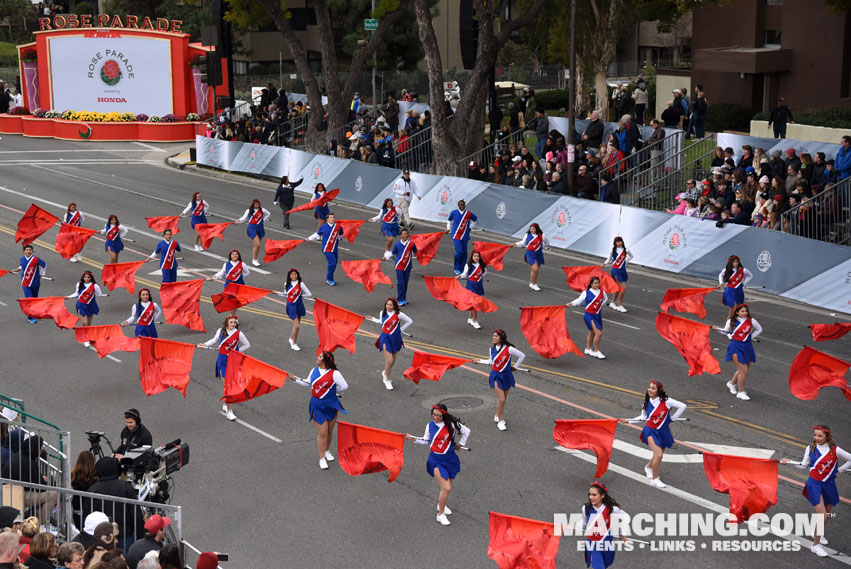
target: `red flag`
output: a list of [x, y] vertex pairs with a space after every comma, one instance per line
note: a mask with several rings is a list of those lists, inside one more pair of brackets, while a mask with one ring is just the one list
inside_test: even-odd
[[474, 251], [478, 251], [488, 266], [496, 271], [500, 271], [504, 269], [503, 261], [504, 257], [508, 250], [512, 248], [512, 245], [506, 245], [498, 243], [474, 241]]
[[80, 252], [85, 244], [91, 236], [98, 232], [97, 231], [78, 226], [63, 223], [56, 237], [56, 242], [55, 249], [64, 259], [69, 259]]
[[173, 236], [178, 234], [180, 232], [178, 225], [179, 216], [162, 216], [158, 217], [145, 217], [148, 227], [159, 233], [161, 233], [167, 229], [171, 229]]
[[414, 350], [414, 354], [412, 363], [410, 367], [404, 371], [404, 377], [408, 378], [418, 385], [420, 380], [425, 379], [435, 381], [439, 381], [447, 370], [456, 368], [470, 362], [470, 359], [453, 357], [435, 354], [417, 350]]
[[778, 469], [778, 460], [725, 455], [707, 452], [703, 452], [703, 457], [705, 474], [713, 489], [720, 493], [729, 494], [730, 498], [729, 512], [736, 517], [738, 524], [746, 521], [755, 514], [767, 512], [769, 508], [777, 503]]
[[1, 277], [5, 275], [9, 272], [8, 270], [4, 270], [0, 269], [0, 277]]
[[404, 464], [404, 444], [405, 438], [403, 434], [345, 422], [338, 420], [338, 458], [342, 469], [351, 476], [357, 476], [385, 471], [389, 473], [388, 482], [393, 482], [398, 476]]
[[368, 293], [372, 293], [377, 284], [383, 284], [392, 285], [391, 279], [382, 272], [380, 265], [381, 259], [367, 259], [369, 260], [346, 261], [341, 261], [341, 266], [345, 274], [351, 279], [363, 285]]
[[326, 192], [320, 197], [318, 199], [312, 200], [300, 206], [298, 206], [285, 212], [287, 214], [311, 209], [322, 206], [336, 198], [340, 191], [340, 189], [333, 189]]
[[668, 312], [669, 307], [678, 312], [693, 313], [702, 319], [706, 317], [705, 296], [716, 288], [686, 288], [684, 289], [667, 289], [660, 308], [664, 312]]
[[489, 515], [489, 530], [490, 540], [488, 548], [488, 557], [497, 563], [499, 569], [556, 569], [555, 559], [558, 552], [560, 536], [555, 535], [553, 523], [502, 514], [491, 511]]
[[461, 285], [455, 277], [443, 277], [425, 276], [425, 283], [434, 298], [450, 303], [458, 310], [474, 310], [487, 313], [497, 311], [498, 307], [492, 302], [483, 296], [478, 295], [468, 290]]
[[709, 339], [710, 326], [706, 324], [689, 320], [685, 318], [665, 313], [659, 312], [656, 319], [656, 330], [668, 341], [673, 344], [689, 365], [689, 376], [705, 373], [714, 374], [720, 374], [720, 364], [713, 354]]
[[417, 253], [416, 257], [418, 262], [423, 266], [428, 265], [436, 254], [441, 239], [444, 235], [444, 232], [410, 235], [410, 239], [417, 248]]
[[136, 262], [115, 263], [103, 265], [102, 276], [103, 284], [111, 291], [119, 287], [123, 287], [131, 294], [135, 292], [135, 277], [136, 273], [147, 261], [138, 261]]
[[820, 390], [825, 387], [836, 387], [841, 389], [846, 399], [851, 400], [851, 391], [844, 376], [847, 372], [851, 364], [822, 352], [806, 346], [796, 355], [791, 365], [789, 373], [789, 387], [792, 394], [796, 397], [803, 400], [812, 400], [817, 398]]
[[363, 322], [364, 317], [355, 313], [339, 307], [317, 298], [314, 304], [313, 317], [319, 341], [317, 349], [317, 355], [323, 351], [334, 351], [337, 347], [341, 347], [349, 351], [353, 355], [356, 349], [355, 333]]
[[130, 338], [125, 335], [120, 325], [115, 324], [113, 325], [105, 325], [82, 327], [78, 327], [74, 328], [75, 338], [78, 342], [82, 343], [87, 341], [92, 343], [96, 349], [99, 357], [103, 358], [115, 351], [124, 351], [131, 352], [140, 350], [139, 338]]
[[195, 229], [202, 237], [202, 245], [204, 249], [208, 249], [212, 243], [213, 239], [218, 236], [223, 242], [223, 232], [228, 226], [233, 225], [233, 222], [225, 222], [227, 223], [207, 224], [196, 224]]
[[223, 400], [227, 403], [231, 404], [244, 402], [266, 394], [283, 386], [288, 376], [287, 372], [240, 352], [233, 350], [229, 354], [225, 373]]
[[59, 328], [66, 329], [74, 328], [78, 319], [76, 315], [70, 313], [65, 306], [65, 297], [44, 297], [40, 298], [24, 298], [18, 299], [22, 312], [28, 317], [36, 319], [53, 319], [55, 323]]
[[569, 288], [578, 292], [586, 290], [592, 277], [600, 277], [602, 290], [608, 294], [619, 292], [622, 290], [615, 280], [598, 265], [592, 265], [590, 266], [582, 266], [562, 267], [567, 277], [567, 284]]
[[180, 325], [196, 331], [207, 332], [200, 314], [200, 299], [204, 278], [195, 280], [166, 283], [161, 283], [160, 296], [165, 322], [169, 324]]
[[34, 204], [33, 203], [18, 222], [15, 237], [16, 243], [23, 239], [23, 246], [31, 243], [53, 226], [55, 223], [59, 222], [59, 218]]
[[235, 310], [262, 298], [271, 293], [271, 290], [232, 283], [221, 293], [211, 295], [212, 300], [215, 310], [220, 313]]
[[588, 420], [556, 420], [552, 438], [561, 446], [570, 449], [591, 449], [597, 457], [597, 466], [595, 478], [599, 478], [607, 471], [613, 446], [614, 437], [618, 421], [614, 419], [592, 419]]
[[569, 352], [575, 353], [581, 357], [585, 357], [583, 353], [570, 338], [566, 325], [565, 316], [565, 306], [559, 306], [521, 307], [521, 330], [532, 348], [543, 357], [551, 359], [557, 358]]
[[270, 263], [280, 258], [284, 255], [292, 250], [296, 247], [304, 242], [304, 240], [277, 240], [265, 239], [264, 259], [264, 263]]
[[186, 396], [186, 388], [190, 380], [189, 374], [191, 370], [195, 345], [186, 343], [147, 337], [140, 337], [140, 347], [139, 370], [142, 387], [147, 396], [160, 393], [172, 387]]
[[836, 322], [833, 324], [811, 324], [810, 326], [813, 336], [814, 341], [822, 341], [839, 339], [846, 335], [851, 329], [851, 323], [842, 323]]
[[362, 225], [369, 220], [352, 220], [336, 219], [336, 223], [340, 224], [343, 232], [343, 237], [351, 243], [353, 244], [356, 237], [357, 236]]

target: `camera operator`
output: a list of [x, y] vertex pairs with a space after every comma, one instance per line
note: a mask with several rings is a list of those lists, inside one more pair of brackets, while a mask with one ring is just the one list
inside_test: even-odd
[[115, 449], [113, 457], [120, 460], [125, 452], [143, 446], [153, 446], [151, 433], [142, 423], [139, 411], [135, 408], [131, 408], [124, 413], [125, 428], [122, 431], [120, 436], [121, 440], [120, 446]]
[[[141, 538], [144, 534], [144, 520], [141, 509], [137, 507], [109, 501], [98, 499], [86, 499], [83, 505], [83, 516], [95, 511], [105, 512], [118, 526], [118, 546], [126, 552], [136, 538]], [[131, 483], [119, 479], [120, 467], [118, 460], [113, 457], [104, 457], [99, 459], [95, 466], [95, 473], [96, 481], [89, 488], [87, 492], [110, 496], [133, 499], [138, 499], [137, 492]]]

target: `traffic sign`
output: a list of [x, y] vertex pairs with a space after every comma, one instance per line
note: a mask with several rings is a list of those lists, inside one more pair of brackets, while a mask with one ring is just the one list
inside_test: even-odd
[[364, 22], [364, 29], [367, 31], [373, 31], [377, 30], [378, 24], [378, 20], [376, 19], [365, 19]]

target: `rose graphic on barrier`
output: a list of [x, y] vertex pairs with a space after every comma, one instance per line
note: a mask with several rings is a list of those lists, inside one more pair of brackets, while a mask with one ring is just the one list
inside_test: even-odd
[[99, 75], [104, 83], [109, 86], [114, 86], [119, 83], [122, 77], [122, 73], [118, 62], [114, 60], [107, 60], [104, 64]]

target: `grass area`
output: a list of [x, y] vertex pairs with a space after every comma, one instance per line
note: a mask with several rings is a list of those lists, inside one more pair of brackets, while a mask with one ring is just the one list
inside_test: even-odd
[[17, 52], [16, 45], [12, 43], [4, 42], [0, 42], [0, 56], [6, 56], [11, 55], [17, 57]]

